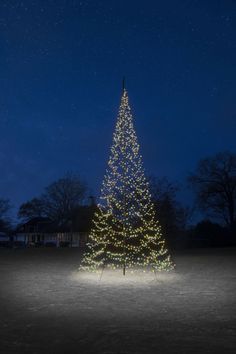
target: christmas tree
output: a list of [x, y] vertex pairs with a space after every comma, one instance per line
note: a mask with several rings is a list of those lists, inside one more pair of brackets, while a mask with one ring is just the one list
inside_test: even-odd
[[139, 152], [139, 146], [134, 128], [132, 115], [129, 104], [127, 91], [124, 87], [117, 121], [112, 143], [111, 152], [101, 191], [100, 202], [97, 210], [94, 216], [93, 225], [89, 238], [88, 249], [84, 255], [81, 266], [82, 270], [95, 271], [104, 267], [112, 269], [123, 268], [123, 275], [127, 269], [137, 269], [168, 270], [173, 269], [173, 264], [161, 233], [161, 228], [156, 218], [154, 206], [151, 199], [148, 183], [145, 177], [142, 161], [142, 157]]

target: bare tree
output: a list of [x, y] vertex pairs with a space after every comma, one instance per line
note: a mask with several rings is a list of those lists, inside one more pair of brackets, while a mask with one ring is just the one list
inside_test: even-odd
[[0, 199], [0, 219], [7, 217], [7, 215], [9, 211], [11, 208], [10, 201], [7, 199]]
[[82, 204], [86, 196], [87, 191], [87, 187], [85, 183], [76, 175], [68, 174], [54, 182], [47, 187], [45, 189], [44, 193], [39, 197], [22, 204], [19, 209], [18, 213], [18, 217], [26, 221], [32, 218], [37, 217], [47, 217], [49, 218], [60, 226], [66, 224], [70, 221], [74, 211], [77, 208]]
[[236, 154], [228, 152], [222, 152], [212, 157], [204, 159], [200, 161], [194, 174], [189, 177], [189, 180], [196, 193], [199, 207], [209, 215], [214, 217], [224, 222], [230, 230], [234, 230], [236, 219]]
[[18, 217], [26, 221], [36, 217], [41, 217], [46, 216], [45, 213], [43, 203], [41, 199], [42, 198], [33, 198], [33, 199], [22, 204], [19, 209], [18, 213]]
[[67, 174], [65, 177], [61, 178], [47, 187], [41, 199], [45, 215], [55, 221], [60, 225], [62, 225], [68, 222], [74, 209], [82, 204], [85, 198], [87, 190], [87, 186], [78, 176], [71, 174]]
[[178, 234], [183, 232], [186, 228], [191, 216], [192, 212], [189, 208], [182, 205], [177, 199], [177, 192], [179, 191], [180, 187], [175, 183], [170, 182], [166, 177], [162, 178], [157, 178], [153, 176], [149, 178], [149, 182], [151, 194], [157, 211], [157, 216], [159, 220], [163, 230], [167, 237], [173, 237]]
[[7, 231], [9, 230], [11, 226], [10, 219], [8, 215], [9, 210], [11, 209], [11, 205], [9, 200], [7, 199], [0, 199], [0, 231]]

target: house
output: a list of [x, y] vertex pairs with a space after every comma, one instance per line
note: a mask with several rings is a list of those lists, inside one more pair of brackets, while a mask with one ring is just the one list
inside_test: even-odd
[[5, 232], [1, 232], [0, 230], [0, 247], [5, 247], [9, 245], [10, 241], [10, 239], [9, 234], [8, 236]]
[[95, 208], [94, 206], [82, 206], [77, 208], [72, 216], [71, 222], [66, 225], [59, 227], [52, 221], [48, 218], [42, 217], [37, 217], [33, 218], [26, 222], [20, 225], [17, 229], [15, 235], [15, 241], [23, 242], [27, 246], [38, 247], [42, 246], [55, 247], [84, 247], [88, 240], [88, 236], [91, 226], [92, 218]]

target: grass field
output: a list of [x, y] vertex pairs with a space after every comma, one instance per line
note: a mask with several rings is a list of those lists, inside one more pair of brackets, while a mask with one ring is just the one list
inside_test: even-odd
[[114, 279], [104, 272], [101, 280], [78, 275], [77, 270], [81, 256], [78, 249], [0, 249], [0, 354], [18, 354], [22, 353], [41, 354], [101, 353], [105, 354], [184, 353], [193, 354], [198, 353], [227, 354], [236, 353], [236, 249], [224, 249], [200, 249], [185, 251], [174, 255], [174, 260], [177, 266], [176, 271], [169, 273], [136, 277], [117, 275]]

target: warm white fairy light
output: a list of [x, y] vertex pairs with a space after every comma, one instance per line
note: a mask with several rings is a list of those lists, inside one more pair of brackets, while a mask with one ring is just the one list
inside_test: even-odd
[[139, 146], [133, 124], [133, 120], [129, 104], [127, 91], [124, 88], [122, 97], [115, 131], [113, 137], [113, 142], [106, 172], [102, 186], [100, 201], [97, 211], [94, 216], [93, 225], [89, 238], [88, 249], [83, 258], [81, 268], [83, 270], [95, 271], [105, 267], [110, 269], [123, 268], [128, 269], [141, 268], [150, 268], [154, 270], [170, 270], [174, 267], [162, 236], [160, 226], [155, 217], [155, 213], [154, 206], [151, 200], [148, 183], [145, 177], [142, 162], [142, 158], [139, 152]]

